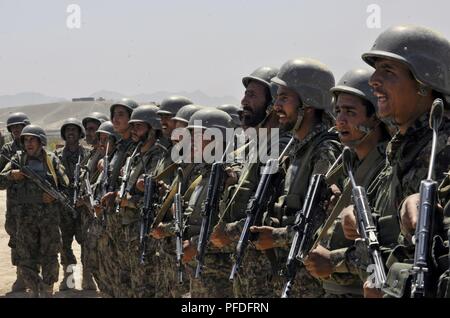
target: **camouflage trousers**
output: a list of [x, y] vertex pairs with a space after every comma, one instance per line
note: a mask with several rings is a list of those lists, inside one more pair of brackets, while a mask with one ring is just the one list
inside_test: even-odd
[[60, 226], [62, 239], [61, 262], [62, 265], [67, 266], [73, 264], [77, 264], [76, 258], [73, 252], [72, 245], [74, 237], [79, 244], [82, 245], [81, 215], [83, 212], [81, 208], [77, 208], [77, 216], [78, 217], [74, 218], [72, 213], [66, 209], [60, 209]]
[[17, 260], [18, 258], [16, 248], [17, 242], [16, 244], [17, 220], [17, 215], [18, 213], [17, 208], [8, 206], [6, 211], [5, 220], [5, 230], [9, 236], [10, 238], [8, 244], [8, 245], [11, 249], [11, 261], [12, 265], [16, 266], [17, 264]]
[[187, 268], [190, 279], [190, 293], [192, 298], [233, 298], [233, 289], [232, 284], [229, 279], [229, 275], [232, 264], [230, 254], [226, 253], [206, 253], [205, 255], [203, 272], [200, 279], [196, 279], [195, 276], [196, 261], [194, 260], [189, 263]]
[[[28, 204], [19, 206], [19, 212], [17, 216], [17, 257], [18, 255], [17, 265], [24, 278], [26, 285], [35, 292], [42, 283], [50, 285], [58, 281], [59, 268], [58, 259], [58, 253], [61, 247], [61, 236], [59, 226], [59, 221], [58, 204]], [[42, 279], [39, 275], [39, 264], [42, 269]]]
[[136, 221], [126, 225], [122, 225], [121, 234], [121, 243], [123, 243], [122, 248], [118, 250], [118, 255], [120, 262], [120, 273], [126, 273], [126, 284], [122, 286], [124, 288], [123, 292], [127, 297], [140, 298], [154, 298], [157, 292], [157, 269], [156, 242], [150, 238], [147, 242], [144, 262], [141, 264], [141, 256], [142, 252], [139, 235], [140, 235], [140, 223]]
[[[297, 270], [296, 276], [291, 289], [291, 298], [320, 298], [325, 296], [325, 292], [320, 281], [309, 274], [305, 267], [301, 264]], [[281, 296], [286, 282], [285, 278], [276, 281], [275, 285], [275, 289], [277, 297]], [[288, 254], [288, 250], [277, 250], [279, 258], [281, 264], [285, 264]]]
[[82, 238], [81, 255], [81, 259], [83, 266], [83, 271], [87, 271], [92, 273], [98, 285], [99, 285], [98, 242], [103, 232], [104, 228], [99, 219], [96, 218], [95, 219], [86, 207], [86, 210], [82, 216]]
[[[250, 247], [247, 250], [238, 273], [233, 282], [233, 289], [234, 297], [239, 298], [266, 298], [279, 297], [280, 295], [276, 293], [276, 287], [279, 282], [280, 278], [278, 274], [277, 269], [273, 267], [267, 256], [263, 253]], [[276, 262], [276, 258], [272, 261]], [[229, 272], [232, 271], [230, 267]]]
[[118, 239], [117, 237], [118, 233], [118, 218], [116, 214], [108, 213], [103, 224], [104, 229], [102, 234], [98, 241], [98, 256], [99, 278], [104, 288], [105, 293], [113, 297], [127, 297], [120, 293], [120, 271], [118, 257], [118, 249], [117, 245]]
[[158, 286], [157, 297], [172, 298], [180, 298], [188, 294], [190, 289], [190, 281], [187, 268], [183, 265], [182, 272], [182, 276], [183, 282], [180, 284], [178, 280], [178, 269], [176, 261], [176, 252], [175, 239], [173, 237], [158, 241], [159, 249], [158, 266], [157, 270], [159, 274], [158, 277]]

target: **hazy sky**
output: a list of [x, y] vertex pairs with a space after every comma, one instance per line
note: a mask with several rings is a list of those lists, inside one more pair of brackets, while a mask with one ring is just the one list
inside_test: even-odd
[[[287, 60], [295, 57], [308, 56], [318, 59], [329, 65], [337, 79], [348, 69], [365, 65], [360, 58], [361, 54], [369, 49], [379, 33], [391, 25], [403, 23], [421, 24], [439, 31], [450, 39], [450, 0], [413, 1], [393, 0], [343, 0], [339, 1], [263, 0], [170, 0], [160, 1], [128, 0], [42, 0], [36, 1], [0, 0], [0, 95], [29, 91], [68, 98], [87, 95], [101, 89], [114, 90], [125, 94], [150, 93], [161, 90], [174, 91], [189, 91], [200, 90], [212, 96], [231, 95], [240, 99], [243, 89], [240, 78], [262, 65], [280, 66]], [[81, 29], [69, 29], [65, 23], [69, 15], [66, 11], [69, 4], [78, 4], [81, 9]], [[371, 13], [366, 13], [369, 4], [377, 4], [381, 10], [381, 29], [367, 27], [367, 20]]]

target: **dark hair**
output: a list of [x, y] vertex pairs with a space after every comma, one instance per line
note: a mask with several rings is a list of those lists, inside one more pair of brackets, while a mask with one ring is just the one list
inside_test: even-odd
[[375, 108], [373, 104], [373, 103], [368, 100], [364, 98], [361, 98], [362, 102], [366, 109], [366, 113], [367, 117], [371, 117], [374, 113], [375, 115]]

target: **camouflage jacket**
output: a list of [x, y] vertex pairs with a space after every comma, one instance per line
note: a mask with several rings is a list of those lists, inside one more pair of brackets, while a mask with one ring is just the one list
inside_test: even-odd
[[[11, 158], [15, 155], [17, 151], [22, 150], [23, 150], [23, 148], [19, 140], [15, 140], [13, 141], [8, 143], [4, 145], [3, 146], [0, 151], [1, 153], [2, 154], [10, 158]], [[7, 188], [7, 208], [8, 210], [14, 206], [20, 199], [17, 195], [13, 190], [12, 188]], [[3, 170], [8, 163], [7, 159], [2, 156], [0, 156], [0, 171]]]
[[342, 151], [342, 147], [338, 140], [337, 134], [329, 132], [327, 128], [324, 124], [319, 124], [308, 134], [304, 140], [298, 141], [291, 151], [284, 186], [284, 194], [279, 198], [275, 208], [275, 215], [279, 222], [281, 228], [274, 230], [274, 236], [275, 246], [280, 247], [287, 247], [292, 237], [293, 232], [291, 228], [293, 224], [296, 212], [302, 207], [304, 198], [313, 174], [326, 174], [329, 169], [336, 160]]
[[[69, 181], [64, 168], [57, 157], [53, 154], [44, 150], [44, 153], [37, 158], [30, 158], [23, 152], [18, 152], [13, 157], [14, 160], [24, 166], [27, 166], [38, 174], [44, 179], [48, 181], [54, 188], [60, 191], [65, 191], [69, 185]], [[14, 181], [9, 179], [10, 170], [19, 169], [10, 163], [8, 163], [0, 174], [0, 188], [5, 189], [3, 188], [11, 187], [20, 199], [17, 205], [30, 204], [43, 204], [43, 192], [29, 177], [19, 181]]]

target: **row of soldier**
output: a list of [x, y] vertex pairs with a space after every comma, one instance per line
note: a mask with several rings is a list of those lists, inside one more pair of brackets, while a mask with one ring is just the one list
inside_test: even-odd
[[[363, 60], [376, 70], [356, 69], [348, 71], [337, 84], [327, 65], [310, 58], [288, 60], [280, 69], [263, 66], [242, 80], [246, 92], [239, 107], [225, 106], [220, 109], [196, 105], [183, 96], [164, 99], [160, 105], [139, 105], [128, 99], [111, 105], [109, 119], [96, 112], [80, 121], [69, 118], [60, 129], [66, 146], [53, 154], [45, 150], [46, 136], [43, 129], [34, 125], [22, 114], [11, 115], [6, 124], [15, 141], [3, 147], [0, 186], [7, 189], [7, 209], [6, 228], [9, 235], [13, 263], [19, 271], [13, 290], [31, 289], [34, 296], [49, 296], [58, 280], [58, 252], [65, 275], [59, 289], [70, 288], [70, 265], [77, 263], [71, 247], [74, 236], [81, 246], [81, 261], [83, 265], [83, 289], [98, 289], [113, 297], [249, 297], [360, 297], [449, 296], [448, 208], [450, 149], [448, 145], [450, 124], [442, 112], [449, 106], [450, 86], [450, 45], [448, 40], [436, 32], [420, 26], [395, 26], [381, 34]], [[176, 129], [191, 132], [191, 156], [202, 155], [206, 148], [229, 149], [223, 140], [204, 137], [209, 128], [223, 131], [239, 127], [246, 129], [280, 129], [276, 147], [281, 156], [269, 162], [277, 168], [275, 173], [266, 173], [263, 161], [207, 162], [194, 163], [172, 158], [173, 149], [187, 142], [172, 132]], [[422, 207], [427, 198], [418, 195], [421, 180], [439, 181], [438, 204], [431, 200], [431, 220], [423, 222]], [[30, 169], [54, 188], [64, 193], [71, 206], [31, 178], [24, 168]], [[81, 147], [80, 140], [85, 137], [92, 150]], [[246, 152], [251, 140], [244, 148], [232, 149], [234, 153]], [[267, 149], [275, 144], [266, 135]], [[199, 134], [201, 142], [195, 143], [194, 134]]]

